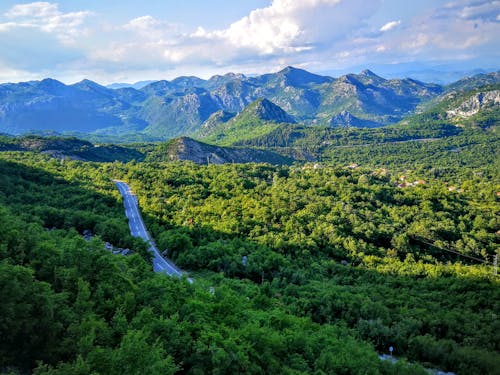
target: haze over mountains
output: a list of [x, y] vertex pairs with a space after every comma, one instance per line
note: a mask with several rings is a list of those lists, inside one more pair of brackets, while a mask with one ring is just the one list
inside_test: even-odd
[[165, 139], [182, 135], [201, 134], [214, 137], [224, 128], [214, 129], [222, 123], [234, 121], [235, 116], [249, 106], [264, 98], [267, 118], [260, 119], [268, 123], [299, 123], [307, 125], [315, 125], [363, 127], [377, 127], [396, 123], [420, 111], [423, 105], [437, 101], [452, 90], [473, 89], [487, 84], [491, 85], [500, 83], [500, 74], [496, 72], [463, 79], [449, 86], [426, 83], [411, 79], [385, 79], [368, 70], [335, 78], [317, 75], [298, 68], [288, 67], [278, 72], [252, 77], [232, 73], [214, 76], [207, 80], [194, 77], [179, 77], [171, 81], [141, 82], [135, 87], [108, 88], [86, 79], [70, 86], [52, 79], [0, 85], [0, 132], [12, 134], [49, 131], [61, 133], [85, 133], [110, 135], [139, 134]]

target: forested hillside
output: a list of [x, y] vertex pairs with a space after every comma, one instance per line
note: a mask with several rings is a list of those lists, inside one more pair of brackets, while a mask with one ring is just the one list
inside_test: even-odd
[[0, 0], [0, 375], [500, 375], [500, 0], [364, 0], [141, 1]]
[[[386, 353], [392, 345], [398, 358], [459, 374], [498, 374], [500, 337], [497, 333], [500, 290], [491, 263], [500, 243], [498, 152], [480, 163], [476, 159], [488, 147], [498, 150], [498, 140], [488, 145], [470, 143], [468, 152], [449, 153], [457, 162], [444, 164], [444, 150], [431, 164], [413, 164], [412, 156], [399, 153], [399, 163], [389, 159], [386, 166], [353, 165], [345, 161], [289, 166], [272, 166], [264, 164], [198, 166], [192, 163], [168, 162], [94, 163], [53, 159], [33, 152], [8, 151], [0, 154], [0, 278], [3, 284], [0, 293], [0, 366], [1, 372], [46, 374], [201, 373], [366, 374], [425, 374], [420, 366], [379, 360], [377, 353]], [[120, 196], [111, 178], [127, 180], [137, 194], [148, 227], [160, 248], [195, 278], [194, 284], [152, 272], [144, 243], [129, 236]], [[102, 241], [134, 251], [131, 256], [116, 255], [106, 249]], [[82, 235], [91, 231], [91, 240]]]
[[95, 145], [90, 142], [78, 139], [74, 137], [64, 137], [29, 135], [20, 137], [4, 136], [0, 135], [0, 152], [5, 151], [34, 151], [42, 153], [58, 159], [63, 159], [87, 161], [102, 162], [122, 161], [125, 162], [133, 160], [141, 161], [145, 156], [140, 152], [132, 147], [123, 147], [111, 144], [103, 144]]

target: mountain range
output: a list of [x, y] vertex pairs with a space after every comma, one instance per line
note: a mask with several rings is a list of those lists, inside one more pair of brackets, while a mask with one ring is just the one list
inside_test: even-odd
[[[450, 86], [446, 91], [421, 105], [418, 113], [406, 118], [397, 125], [374, 129], [374, 122], [361, 119], [344, 110], [333, 117], [329, 124], [312, 126], [299, 122], [280, 107], [269, 100], [260, 98], [250, 103], [240, 112], [216, 111], [193, 133], [194, 140], [185, 136], [158, 143], [137, 143], [124, 146], [105, 144], [98, 140], [98, 144], [72, 137], [61, 137], [50, 131], [41, 132], [44, 136], [34, 135], [20, 136], [0, 135], [0, 151], [30, 151], [39, 152], [58, 159], [68, 159], [90, 161], [190, 161], [201, 164], [264, 162], [275, 164], [288, 164], [295, 160], [317, 160], [342, 147], [376, 145], [381, 143], [390, 144], [404, 142], [437, 140], [465, 134], [465, 128], [479, 130], [475, 134], [484, 133], [493, 140], [498, 138], [498, 126], [500, 122], [500, 84], [495, 83], [499, 75], [491, 74], [486, 76], [469, 78]], [[84, 82], [77, 86], [82, 91], [82, 87], [93, 89], [101, 88], [89, 82]], [[47, 85], [65, 90], [66, 86], [46, 80]], [[87, 99], [91, 96], [82, 93], [80, 98]], [[97, 134], [87, 139], [100, 139]]]
[[217, 139], [219, 133], [235, 127], [229, 125], [238, 122], [240, 135], [246, 131], [242, 122], [247, 122], [246, 128], [252, 127], [251, 120], [242, 120], [241, 116], [245, 108], [265, 104], [267, 119], [261, 119], [265, 124], [295, 123], [333, 127], [375, 127], [393, 124], [424, 110], [428, 103], [435, 103], [450, 91], [471, 90], [486, 84], [499, 84], [500, 72], [479, 75], [461, 80], [448, 86], [425, 83], [408, 78], [402, 79], [385, 79], [368, 70], [335, 78], [317, 75], [298, 68], [288, 67], [278, 72], [252, 77], [232, 73], [214, 76], [207, 80], [196, 77], [180, 77], [173, 80], [139, 83], [138, 88], [130, 87], [108, 88], [86, 79], [70, 86], [52, 79], [17, 83], [0, 84], [0, 132], [12, 134], [49, 131], [70, 134], [82, 133], [100, 135], [123, 136], [127, 134], [137, 134], [163, 139], [168, 139], [182, 135], [193, 135], [212, 140]]

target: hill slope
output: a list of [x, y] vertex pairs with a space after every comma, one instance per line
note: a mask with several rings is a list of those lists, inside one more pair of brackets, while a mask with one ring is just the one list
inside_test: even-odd
[[204, 124], [202, 126], [196, 136], [204, 140], [222, 145], [228, 145], [234, 142], [254, 138], [270, 132], [281, 124], [294, 124], [295, 120], [282, 109], [278, 106], [266, 99], [259, 99], [248, 105], [241, 113], [233, 117], [225, 116], [222, 114], [218, 116], [218, 122], [216, 118], [212, 118]]
[[437, 150], [444, 155], [451, 150], [459, 150], [464, 145], [474, 144], [478, 142], [495, 144], [497, 138], [500, 115], [500, 94], [497, 86], [485, 86], [469, 92], [453, 92], [442, 95], [435, 106], [419, 114], [412, 116], [393, 126], [389, 127], [365, 129], [349, 127], [347, 122], [350, 116], [346, 115], [345, 124], [337, 127], [293, 125], [281, 125], [269, 132], [256, 137], [237, 140], [232, 143], [237, 146], [264, 147], [300, 160], [311, 160], [348, 157], [355, 157], [349, 153], [364, 155], [369, 159], [369, 152], [376, 149], [387, 158], [391, 149], [401, 150], [408, 144], [409, 153], [427, 157], [422, 150], [434, 148], [422, 145], [428, 142], [435, 142]]
[[95, 145], [90, 142], [74, 138], [30, 136], [20, 137], [14, 137], [0, 136], [0, 151], [33, 151], [39, 153], [45, 154], [58, 159], [66, 159], [86, 161], [105, 162], [121, 161], [126, 162], [133, 160], [139, 161], [144, 159], [144, 155], [140, 152], [134, 149], [112, 145]]
[[460, 87], [448, 91], [428, 104], [426, 110], [419, 114], [413, 116], [402, 122], [409, 127], [414, 127], [431, 126], [442, 123], [469, 128], [474, 127], [489, 128], [495, 131], [500, 122], [500, 84], [476, 86], [472, 89]]
[[248, 163], [253, 162], [258, 163], [283, 164], [290, 164], [293, 160], [270, 151], [247, 148], [238, 148], [222, 147], [206, 144], [187, 137], [179, 137], [157, 147], [149, 153], [146, 160], [151, 161], [191, 161], [197, 164], [214, 164], [237, 163]]

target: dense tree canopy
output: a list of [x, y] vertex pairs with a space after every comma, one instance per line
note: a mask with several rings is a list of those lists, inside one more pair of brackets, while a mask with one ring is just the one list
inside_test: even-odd
[[[490, 263], [499, 245], [499, 174], [492, 169], [465, 165], [460, 169], [439, 164], [411, 169], [354, 167], [346, 169], [345, 163], [275, 167], [260, 164], [212, 166], [198, 166], [188, 163], [90, 163], [56, 160], [34, 153], [7, 152], [0, 154], [0, 372], [9, 373], [62, 374], [208, 374], [262, 373], [305, 374], [426, 374], [420, 366], [379, 360], [378, 354], [393, 346], [397, 357], [462, 374], [498, 374], [500, 343], [498, 316], [500, 291]], [[161, 248], [196, 279], [195, 284], [152, 272], [145, 243], [130, 236], [120, 197], [111, 178], [126, 179], [137, 194], [146, 224]], [[115, 255], [105, 249], [103, 241], [133, 250], [133, 256]], [[95, 236], [90, 239], [83, 236], [86, 230]]]

